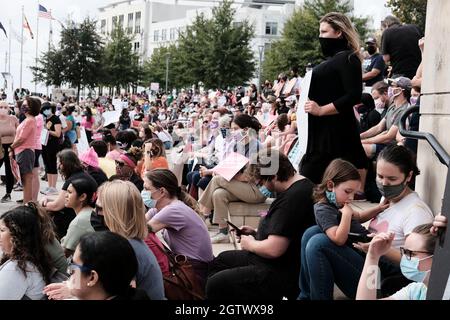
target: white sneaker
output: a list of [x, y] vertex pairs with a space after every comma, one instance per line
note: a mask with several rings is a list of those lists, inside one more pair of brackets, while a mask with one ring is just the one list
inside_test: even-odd
[[59, 193], [59, 191], [55, 188], [48, 188], [45, 193], [45, 195], [49, 196], [54, 195], [58, 195]]
[[230, 238], [228, 234], [225, 234], [220, 232], [215, 235], [211, 237], [211, 243], [213, 244], [226, 243], [230, 243]]
[[40, 191], [41, 194], [46, 195], [49, 189], [49, 187], [46, 187], [44, 191]]

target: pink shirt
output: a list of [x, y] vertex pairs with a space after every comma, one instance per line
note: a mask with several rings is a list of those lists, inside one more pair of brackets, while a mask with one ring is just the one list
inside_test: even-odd
[[36, 140], [36, 121], [34, 117], [30, 118], [27, 118], [21, 123], [17, 129], [16, 134], [16, 140], [23, 140], [23, 143], [14, 150], [16, 155], [22, 152], [27, 149], [34, 150], [36, 145], [35, 138]]
[[110, 152], [106, 155], [106, 158], [113, 160], [117, 160], [121, 157], [119, 156], [124, 152], [121, 152], [117, 150], [114, 150]]
[[40, 114], [39, 115], [35, 117], [36, 123], [35, 145], [35, 150], [42, 150], [41, 138], [41, 134], [44, 126], [44, 121], [43, 116], [44, 115]]
[[81, 123], [84, 128], [87, 129], [92, 129], [94, 122], [95, 121], [93, 116], [91, 117], [91, 121], [87, 121], [87, 117], [85, 116], [83, 116], [82, 121]]

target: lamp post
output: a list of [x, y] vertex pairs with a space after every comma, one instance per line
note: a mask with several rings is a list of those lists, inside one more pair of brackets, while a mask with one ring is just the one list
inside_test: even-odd
[[168, 82], [169, 66], [169, 57], [170, 55], [168, 51], [166, 54], [166, 76], [165, 91], [167, 94], [168, 86]]
[[258, 78], [258, 86], [257, 91], [260, 92], [261, 90], [261, 69], [262, 61], [264, 50], [264, 45], [260, 45], [258, 48], [259, 52], [259, 61]]

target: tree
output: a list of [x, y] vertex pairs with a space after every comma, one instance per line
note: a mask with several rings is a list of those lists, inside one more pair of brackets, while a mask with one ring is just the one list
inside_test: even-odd
[[386, 5], [390, 8], [395, 16], [396, 16], [404, 23], [417, 25], [423, 34], [425, 31], [426, 18], [427, 4], [427, 0], [388, 0]]
[[63, 74], [65, 62], [63, 56], [62, 51], [52, 48], [47, 52], [42, 54], [40, 59], [38, 59], [38, 66], [29, 68], [33, 71], [34, 82], [43, 83], [47, 86], [52, 86], [60, 87], [64, 82], [64, 78]]
[[122, 87], [128, 87], [130, 84], [135, 85], [138, 83], [140, 74], [139, 69], [139, 57], [136, 52], [133, 51], [132, 44], [132, 38], [124, 32], [124, 30], [121, 26], [117, 25], [113, 30], [111, 34], [111, 38], [104, 49], [102, 61], [103, 61], [103, 70], [104, 76], [102, 84], [113, 87], [115, 87], [119, 92]]
[[208, 50], [205, 62], [207, 67], [207, 71], [204, 78], [204, 82], [207, 87], [220, 88], [232, 87], [247, 82], [252, 76], [255, 70], [255, 64], [252, 49], [251, 51], [250, 42], [254, 34], [253, 28], [247, 20], [233, 26], [233, 19], [236, 11], [231, 7], [232, 1], [224, 1], [222, 5], [213, 9], [213, 18], [210, 24], [211, 28], [209, 32], [209, 43]]
[[272, 44], [271, 48], [266, 53], [263, 65], [263, 79], [276, 79], [279, 72], [287, 72], [292, 66], [298, 66], [302, 74], [308, 64], [317, 64], [323, 60], [319, 42], [319, 20], [326, 14], [330, 12], [341, 12], [349, 15], [359, 34], [361, 39], [365, 39], [368, 31], [366, 26], [367, 22], [367, 18], [356, 17], [351, 14], [351, 9], [348, 3], [337, 0], [310, 0], [305, 2], [304, 6], [294, 11], [290, 19], [285, 23], [282, 38]]
[[235, 86], [247, 82], [252, 76], [255, 69], [255, 64], [253, 60], [253, 53], [250, 47], [250, 42], [254, 34], [253, 27], [247, 21], [237, 24], [232, 23], [235, 11], [231, 6], [233, 2], [226, 0], [213, 10], [213, 19], [207, 19], [204, 14], [198, 14], [192, 25], [188, 26], [184, 32], [180, 34], [178, 44], [165, 48], [160, 48], [155, 51], [149, 61], [145, 63], [145, 81], [165, 83], [166, 54], [169, 53], [169, 82], [172, 87], [190, 86], [201, 81], [209, 88], [223, 88]]

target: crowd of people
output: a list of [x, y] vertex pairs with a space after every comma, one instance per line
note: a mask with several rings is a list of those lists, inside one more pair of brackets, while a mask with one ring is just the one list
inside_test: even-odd
[[[11, 202], [12, 190], [23, 190], [22, 205], [0, 215], [0, 299], [163, 300], [169, 295], [168, 279], [174, 271], [173, 255], [190, 266], [202, 298], [210, 300], [279, 300], [284, 299], [333, 300], [336, 284], [349, 299], [425, 299], [438, 228], [446, 228], [446, 219], [440, 215], [436, 216], [414, 190], [414, 181], [419, 172], [415, 164], [417, 145], [401, 136], [399, 129], [400, 115], [412, 105], [420, 105], [421, 59], [424, 43], [416, 26], [403, 24], [391, 15], [384, 20], [382, 42], [373, 37], [366, 39], [365, 57], [361, 52], [359, 36], [346, 15], [331, 12], [320, 20], [319, 38], [325, 61], [313, 68], [310, 93], [301, 92], [302, 79], [295, 65], [289, 74], [280, 74], [276, 83], [267, 80], [262, 86], [211, 91], [183, 90], [179, 93], [133, 94], [77, 101], [64, 96], [58, 101], [28, 97], [12, 106], [0, 101], [0, 133], [3, 156], [0, 161], [5, 169], [2, 179], [6, 192], [0, 202]], [[226, 222], [229, 202], [264, 203], [269, 197], [273, 200], [268, 211], [261, 214], [258, 229], [247, 226], [231, 230]], [[228, 178], [218, 173], [217, 166], [237, 152], [249, 161]], [[298, 136], [297, 102], [303, 93], [309, 96], [304, 109], [308, 116], [308, 137]], [[230, 242], [230, 232], [235, 232], [242, 248], [214, 256], [212, 244]], [[309, 141], [299, 167], [294, 167], [291, 152], [300, 138]], [[357, 213], [350, 205], [356, 200], [369, 200], [378, 204], [369, 210]], [[381, 290], [366, 285], [374, 267], [380, 272]], [[408, 121], [409, 130], [418, 130], [418, 117], [414, 115]], [[62, 189], [57, 188], [58, 176], [65, 180]], [[89, 145], [86, 150], [79, 147], [85, 138]]]

